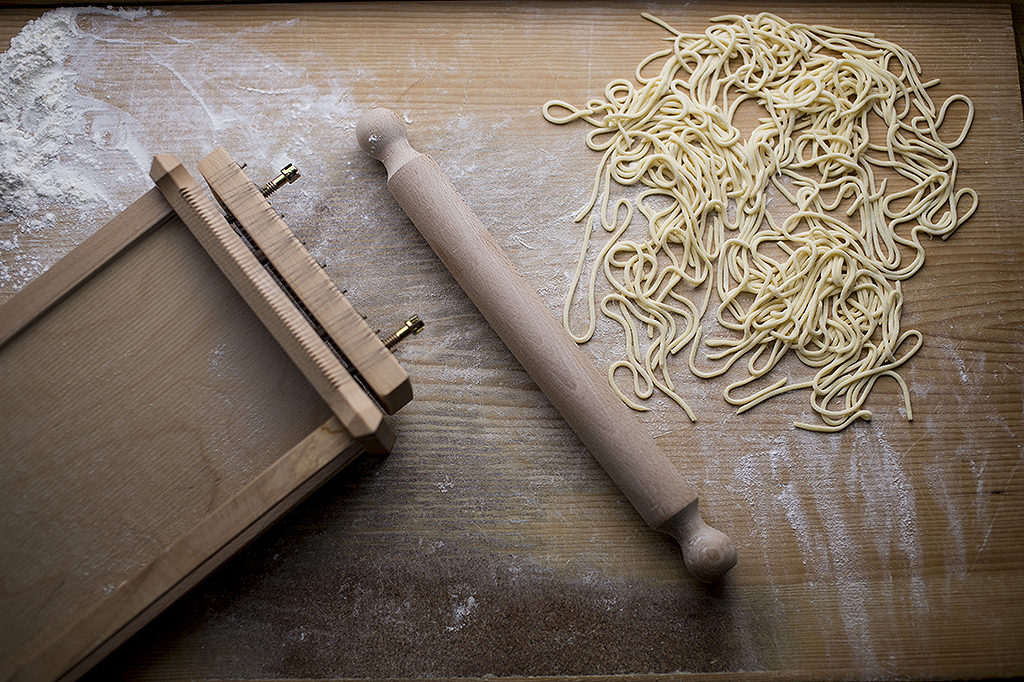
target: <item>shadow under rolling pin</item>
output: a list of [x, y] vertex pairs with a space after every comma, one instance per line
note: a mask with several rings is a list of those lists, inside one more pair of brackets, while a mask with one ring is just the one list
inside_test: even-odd
[[527, 283], [517, 271], [438, 165], [409, 145], [403, 123], [393, 111], [381, 108], [369, 111], [359, 120], [356, 132], [360, 146], [386, 166], [391, 193], [467, 295], [592, 454], [650, 526], [677, 539], [687, 568], [697, 578], [708, 583], [722, 577], [736, 562], [736, 549], [726, 535], [704, 523], [699, 514], [697, 495], [659, 447], [610, 388], [605, 377], [598, 372]]

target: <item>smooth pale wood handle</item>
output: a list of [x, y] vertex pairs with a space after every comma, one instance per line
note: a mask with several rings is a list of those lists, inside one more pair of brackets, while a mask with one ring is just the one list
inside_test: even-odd
[[649, 525], [674, 537], [680, 543], [686, 566], [695, 577], [709, 582], [720, 577], [736, 563], [736, 550], [727, 536], [702, 522], [695, 492], [610, 387], [511, 263], [436, 163], [410, 146], [403, 123], [395, 113], [386, 109], [373, 109], [362, 117], [357, 126], [358, 143], [372, 156], [383, 162], [388, 172], [388, 186], [392, 194], [468, 296], [593, 455]]

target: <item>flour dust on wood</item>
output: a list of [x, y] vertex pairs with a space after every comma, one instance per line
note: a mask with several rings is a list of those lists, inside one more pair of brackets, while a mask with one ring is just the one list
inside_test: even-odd
[[0, 293], [11, 294], [39, 274], [151, 187], [148, 174], [153, 155], [170, 151], [189, 167], [216, 146], [225, 146], [239, 161], [249, 163], [255, 181], [267, 179], [292, 160], [303, 170], [303, 180], [274, 201], [283, 208], [310, 204], [332, 189], [326, 183], [334, 177], [321, 151], [311, 152], [312, 139], [351, 139], [353, 109], [345, 79], [315, 85], [304, 79], [302, 69], [260, 53], [252, 37], [291, 29], [297, 20], [256, 25], [232, 32], [176, 18], [159, 10], [131, 10], [59, 8], [27, 24], [0, 57]]

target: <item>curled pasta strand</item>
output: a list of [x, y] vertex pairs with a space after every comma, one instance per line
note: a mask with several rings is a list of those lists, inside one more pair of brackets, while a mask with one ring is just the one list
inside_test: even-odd
[[[659, 390], [695, 419], [668, 372], [668, 359], [688, 347], [689, 372], [705, 380], [734, 371], [745, 373], [726, 387], [722, 397], [741, 413], [784, 393], [805, 389], [819, 422], [793, 424], [813, 431], [836, 431], [873, 414], [863, 406], [879, 377], [893, 378], [901, 389], [908, 419], [913, 419], [908, 386], [897, 370], [922, 347], [918, 331], [901, 329], [902, 282], [924, 266], [923, 236], [946, 239], [978, 209], [978, 192], [957, 186], [956, 148], [964, 142], [975, 117], [973, 101], [958, 93], [936, 104], [929, 93], [938, 80], [922, 81], [920, 63], [908, 50], [869, 33], [787, 21], [765, 13], [716, 17], [703, 33], [685, 34], [649, 13], [642, 16], [666, 31], [665, 46], [637, 64], [634, 81], [612, 79], [599, 97], [579, 107], [557, 99], [546, 103], [541, 113], [556, 125], [582, 121], [591, 127], [585, 144], [602, 155], [594, 173], [590, 197], [575, 219], [586, 220], [581, 249], [563, 307], [563, 325], [579, 344], [594, 337], [598, 308], [622, 328], [624, 356], [609, 367], [609, 383], [624, 402], [637, 411]], [[772, 378], [782, 362], [794, 353], [811, 377], [790, 383], [789, 377]], [[763, 115], [746, 134], [734, 122], [742, 105], [762, 107]], [[725, 335], [700, 341], [712, 296], [720, 300], [714, 317]], [[939, 134], [954, 107], [966, 106], [962, 126], [953, 138]], [[586, 327], [572, 332], [572, 310], [577, 297], [586, 301]], [[588, 255], [598, 224], [609, 237], [589, 266]], [[636, 209], [647, 223], [645, 235], [627, 234]], [[627, 395], [614, 381], [620, 369], [630, 373], [632, 395]], [[612, 198], [614, 186], [639, 188], [634, 200]], [[739, 390], [760, 378], [766, 386], [743, 396]], [[697, 353], [703, 345], [711, 369], [698, 368]], [[772, 201], [783, 202], [786, 218], [773, 217]], [[602, 296], [596, 289], [599, 274], [611, 290]]]

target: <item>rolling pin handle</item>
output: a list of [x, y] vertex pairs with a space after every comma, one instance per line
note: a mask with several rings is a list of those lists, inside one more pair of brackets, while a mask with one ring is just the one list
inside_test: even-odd
[[735, 546], [727, 535], [705, 523], [700, 515], [698, 500], [694, 501], [666, 522], [661, 530], [671, 536], [679, 543], [684, 561], [689, 572], [700, 581], [708, 583], [716, 582], [737, 563], [737, 554]]
[[374, 108], [363, 115], [357, 123], [356, 136], [361, 147], [371, 156], [384, 164], [390, 177], [402, 166], [420, 155], [409, 143], [404, 124], [396, 113], [387, 108]]

